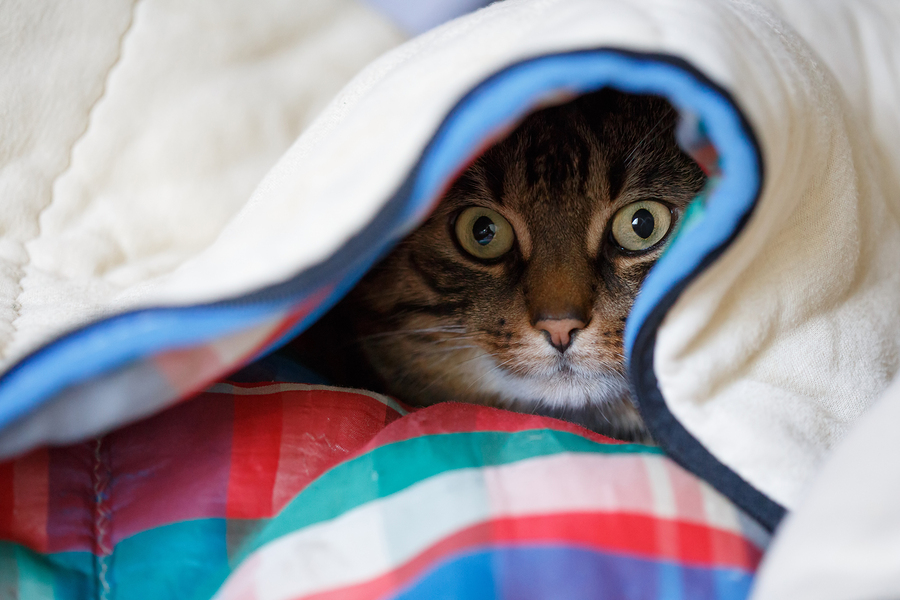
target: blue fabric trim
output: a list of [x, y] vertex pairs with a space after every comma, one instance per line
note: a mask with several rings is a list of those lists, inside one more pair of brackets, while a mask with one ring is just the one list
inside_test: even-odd
[[67, 387], [98, 377], [132, 361], [166, 350], [192, 346], [239, 331], [274, 317], [279, 307], [257, 304], [234, 309], [215, 306], [202, 306], [173, 309], [150, 309], [118, 315], [75, 331], [58, 339], [22, 361], [0, 379], [0, 428], [7, 426]]
[[[564, 90], [573, 94], [609, 84], [628, 90], [661, 92], [669, 86], [656, 78], [681, 80], [680, 88], [689, 80], [670, 66], [607, 51], [584, 54], [560, 55], [541, 58], [514, 66], [490, 78], [467, 95], [448, 116], [424, 154], [421, 162], [378, 218], [323, 265], [331, 271], [297, 279], [232, 301], [179, 308], [154, 308], [118, 315], [92, 324], [63, 336], [27, 357], [0, 378], [0, 429], [4, 428], [68, 386], [102, 375], [124, 364], [167, 349], [194, 346], [257, 325], [276, 316], [317, 289], [338, 280], [337, 288], [316, 312], [316, 317], [343, 296], [414, 221], [422, 218], [446, 182], [480, 144], [541, 101]], [[288, 334], [294, 336], [312, 321], [307, 319]], [[284, 335], [279, 344], [290, 338]]]
[[604, 552], [557, 544], [523, 545], [494, 546], [449, 557], [399, 592], [388, 597], [397, 600], [477, 599], [490, 600], [542, 600], [560, 598], [571, 600], [619, 600], [625, 598], [680, 600], [744, 600], [748, 597], [753, 576], [740, 569], [690, 566], [673, 562], [639, 558], [622, 553]]
[[657, 439], [675, 459], [719, 488], [755, 517], [768, 515], [767, 527], [784, 511], [713, 458], [669, 413], [656, 384], [652, 361], [656, 327], [683, 287], [732, 240], [754, 206], [761, 183], [761, 160], [751, 131], [728, 94], [680, 59], [607, 49], [598, 49], [536, 58], [509, 66], [472, 89], [446, 117], [416, 166], [372, 222], [329, 259], [306, 270], [290, 280], [234, 300], [192, 307], [151, 309], [116, 316], [72, 332], [32, 354], [0, 378], [0, 428], [35, 409], [68, 386], [98, 376], [124, 364], [171, 348], [195, 346], [274, 318], [315, 291], [336, 284], [334, 291], [312, 317], [290, 332], [291, 337], [342, 296], [411, 226], [423, 219], [448, 180], [468, 161], [472, 153], [536, 106], [567, 93], [574, 95], [609, 85], [628, 92], [661, 94], [677, 107], [699, 116], [720, 154], [723, 176], [699, 225], [679, 236], [649, 275], [626, 326], [626, 348], [643, 413]]

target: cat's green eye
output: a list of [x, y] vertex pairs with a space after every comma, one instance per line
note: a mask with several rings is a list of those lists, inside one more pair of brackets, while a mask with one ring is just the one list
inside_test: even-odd
[[458, 242], [466, 252], [479, 259], [486, 260], [498, 258], [506, 253], [512, 248], [515, 238], [514, 230], [510, 224], [502, 215], [488, 208], [474, 206], [465, 209], [458, 215], [455, 225], [455, 232]]
[[658, 243], [668, 233], [672, 221], [671, 212], [667, 206], [659, 202], [647, 200], [632, 203], [620, 209], [613, 217], [611, 232], [616, 243], [622, 248], [628, 251], [637, 252], [649, 249]]

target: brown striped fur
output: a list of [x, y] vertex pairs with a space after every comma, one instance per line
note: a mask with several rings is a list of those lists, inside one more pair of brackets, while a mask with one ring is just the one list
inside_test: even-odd
[[[369, 379], [349, 382], [378, 386], [409, 403], [425, 405], [443, 401], [471, 402], [560, 417], [622, 439], [647, 439], [646, 431], [632, 402], [623, 363], [623, 326], [646, 273], [661, 253], [665, 240], [646, 253], [623, 252], [610, 236], [610, 220], [618, 209], [637, 200], [654, 199], [670, 207], [673, 230], [685, 206], [700, 191], [705, 179], [696, 164], [677, 147], [674, 134], [676, 114], [668, 103], [660, 98], [602, 90], [529, 115], [511, 134], [484, 153], [460, 176], [426, 222], [371, 271], [331, 317], [349, 327], [368, 369]], [[454, 237], [454, 222], [464, 207], [485, 206], [504, 215], [517, 234], [512, 250], [495, 261], [480, 262], [462, 250]], [[543, 319], [571, 319], [586, 325], [574, 332], [570, 345], [563, 353], [551, 344], [549, 335], [535, 325]], [[348, 372], [365, 372], [350, 364]]]

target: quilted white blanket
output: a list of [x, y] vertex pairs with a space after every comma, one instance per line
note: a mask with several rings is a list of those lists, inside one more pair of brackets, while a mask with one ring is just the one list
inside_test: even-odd
[[644, 416], [662, 447], [770, 527], [801, 501], [825, 457], [890, 384], [900, 365], [900, 118], [896, 109], [900, 95], [900, 11], [892, 1], [827, 0], [815, 5], [793, 0], [506, 0], [425, 34], [384, 55], [355, 77], [308, 128], [307, 122], [354, 72], [403, 38], [386, 20], [349, 0], [173, 5], [161, 0], [143, 0], [131, 6], [105, 1], [76, 9], [38, 3], [2, 7], [12, 35], [1, 38], [5, 72], [0, 81], [0, 191], [0, 371], [0, 450], [8, 455], [41, 443], [81, 438], [160, 409], [285, 339], [336, 299], [397, 238], [421, 221], [447, 181], [478, 148], [535, 106], [606, 85], [666, 95], [716, 150], [720, 175], [711, 194], [648, 279], [625, 333], [632, 376]]

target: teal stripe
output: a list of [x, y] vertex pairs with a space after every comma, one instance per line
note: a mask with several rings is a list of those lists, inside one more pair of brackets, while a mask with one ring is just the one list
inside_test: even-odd
[[[111, 587], [110, 600], [180, 600], [191, 598], [209, 600], [228, 573], [225, 519], [203, 519], [162, 526], [137, 534], [118, 543], [112, 556], [107, 557], [109, 568], [107, 579]], [[0, 542], [0, 599], [17, 598], [32, 600], [93, 600], [100, 597], [94, 555], [89, 552], [65, 552], [43, 555], [11, 542]]]
[[601, 444], [571, 433], [543, 429], [512, 433], [487, 431], [446, 434], [419, 437], [386, 445], [335, 467], [316, 480], [286, 506], [238, 555], [240, 560], [263, 545], [289, 533], [320, 522], [332, 519], [363, 504], [395, 493], [425, 479], [453, 470], [507, 464], [531, 458], [567, 452], [608, 454], [663, 454], [659, 448], [635, 444]]
[[14, 544], [6, 542], [0, 542], [0, 598], [15, 598], [19, 597], [18, 590], [19, 577]]
[[15, 561], [18, 574], [18, 596], [11, 596], [31, 600], [55, 600], [55, 578], [56, 572], [47, 558], [22, 546], [15, 545], [14, 550]]
[[[162, 526], [136, 534], [118, 543], [111, 562], [110, 579], [114, 591], [113, 598], [132, 600], [181, 600], [187, 598], [210, 598], [221, 583], [220, 574], [227, 571], [226, 532], [226, 523], [224, 519], [202, 519]], [[178, 497], [173, 497], [172, 502], [179, 502]]]
[[62, 552], [47, 555], [47, 559], [54, 569], [55, 576], [54, 580], [55, 596], [56, 600], [76, 600], [93, 599], [98, 597], [95, 576], [95, 570], [96, 558], [91, 552], [83, 551], [79, 552]]
[[94, 556], [88, 552], [64, 552], [44, 555], [12, 542], [0, 541], [0, 598], [26, 598], [62, 600], [79, 600], [92, 599], [97, 596], [94, 584]]
[[[425, 479], [453, 470], [507, 464], [531, 458], [562, 453], [633, 454], [662, 454], [659, 449], [647, 446], [598, 444], [575, 434], [546, 429], [513, 433], [495, 432], [456, 433], [419, 437], [383, 446], [329, 470], [299, 495], [256, 536], [252, 536], [241, 556], [283, 535], [313, 524], [331, 519], [368, 502], [391, 495]], [[204, 519], [171, 524], [139, 533], [119, 542], [112, 557], [108, 557], [111, 598], [126, 598], [130, 600], [203, 599], [211, 597], [231, 571], [228, 564], [228, 523], [223, 519]], [[0, 543], [0, 591], [6, 596], [41, 600], [79, 600], [96, 597], [98, 590], [93, 556], [86, 552], [57, 553], [44, 556], [13, 543]]]
[[[625, 454], [663, 454], [658, 448], [632, 444], [617, 445], [596, 443], [578, 435], [547, 429], [512, 433], [498, 432], [471, 432], [425, 436], [386, 445], [333, 468], [311, 484], [256, 536], [252, 536], [240, 555], [244, 557], [267, 542], [307, 526], [331, 519], [368, 502], [391, 495], [427, 478], [460, 469], [508, 464], [527, 459], [564, 453]], [[228, 562], [228, 522], [224, 519], [204, 519], [166, 525], [142, 532], [121, 541], [108, 561], [111, 598], [126, 598], [130, 600], [209, 599], [231, 572]], [[39, 600], [83, 600], [96, 597], [98, 591], [93, 554], [86, 552], [71, 552], [42, 555], [14, 543], [0, 542], [0, 597], [18, 597]]]

